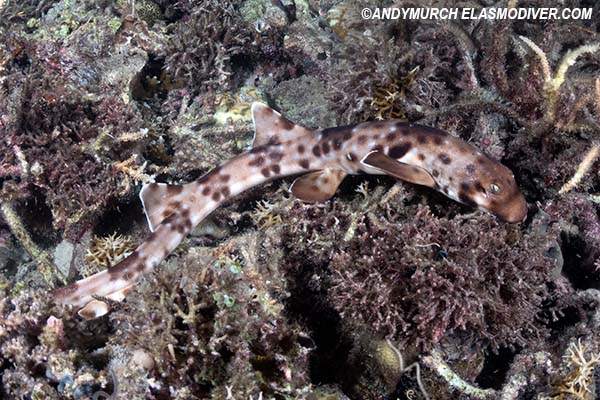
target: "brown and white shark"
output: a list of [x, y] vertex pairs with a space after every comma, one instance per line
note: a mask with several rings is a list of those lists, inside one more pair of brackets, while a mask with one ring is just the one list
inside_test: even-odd
[[510, 170], [464, 141], [441, 130], [416, 124], [394, 121], [368, 122], [355, 125], [313, 131], [292, 123], [264, 104], [254, 103], [252, 107], [255, 135], [251, 149], [229, 160], [195, 181], [182, 185], [155, 183], [145, 185], [139, 193], [152, 234], [131, 255], [113, 267], [53, 292], [56, 302], [80, 308], [79, 314], [86, 318], [98, 317], [108, 312], [108, 304], [93, 297], [98, 296], [121, 301], [140, 275], [151, 270], [172, 252], [194, 227], [225, 201], [248, 189], [274, 179], [301, 174], [292, 184], [291, 191], [296, 197], [309, 202], [324, 201], [332, 197], [346, 175], [363, 173], [388, 175], [409, 182], [430, 187], [461, 203], [481, 208], [511, 223], [521, 222], [527, 217], [527, 205]]

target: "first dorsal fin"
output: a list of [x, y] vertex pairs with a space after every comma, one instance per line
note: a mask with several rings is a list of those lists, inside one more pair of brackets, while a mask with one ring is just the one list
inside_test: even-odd
[[263, 103], [256, 102], [252, 104], [251, 111], [255, 130], [255, 134], [252, 147], [256, 147], [269, 144], [281, 143], [282, 142], [311, 134], [312, 131], [291, 122], [285, 118], [279, 113]]
[[184, 185], [173, 185], [162, 183], [151, 183], [143, 186], [140, 192], [140, 197], [142, 204], [149, 226], [150, 231], [154, 232], [157, 226], [166, 218], [177, 211]]
[[425, 170], [419, 167], [403, 163], [379, 151], [372, 151], [365, 156], [360, 162], [366, 165], [375, 168], [387, 174], [408, 182], [435, 188], [437, 184], [431, 175]]

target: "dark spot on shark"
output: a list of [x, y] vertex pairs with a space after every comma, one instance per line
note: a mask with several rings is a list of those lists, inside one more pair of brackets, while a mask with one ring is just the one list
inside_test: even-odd
[[219, 176], [219, 180], [224, 183], [226, 182], [230, 179], [230, 175], [228, 174], [223, 174]]
[[395, 146], [391, 148], [390, 149], [388, 155], [393, 158], [398, 159], [402, 157], [412, 148], [412, 144], [408, 142], [400, 145]]
[[201, 185], [210, 181], [210, 174], [206, 174], [196, 180], [196, 184]]
[[426, 157], [425, 156], [423, 153], [419, 153], [418, 156], [419, 160], [424, 161]]
[[294, 124], [283, 117], [280, 116], [278, 121], [281, 128], [288, 131], [293, 129], [295, 125], [296, 124]]
[[433, 169], [431, 173], [433, 177], [438, 177], [439, 175], [439, 171], [437, 169]]
[[307, 169], [308, 169], [310, 165], [309, 160], [305, 159], [303, 159], [299, 161], [299, 164], [302, 168]]
[[321, 149], [319, 145], [315, 145], [312, 150], [313, 154], [318, 157], [322, 156], [321, 155]]
[[269, 168], [263, 168], [261, 171], [262, 175], [266, 177], [269, 177], [270, 176], [270, 172]]
[[281, 169], [279, 165], [277, 164], [274, 165], [273, 164], [271, 168], [273, 172], [273, 173], [278, 174], [281, 172]]
[[397, 134], [393, 132], [391, 132], [387, 134], [386, 137], [387, 142], [389, 142], [390, 143], [395, 141], [397, 137]]
[[303, 154], [305, 151], [305, 146], [301, 144], [297, 146], [298, 153]]
[[330, 150], [330, 147], [328, 143], [326, 142], [322, 144], [322, 148], [323, 154], [328, 154]]
[[412, 126], [420, 132], [421, 133], [430, 136], [439, 136], [444, 137], [448, 135], [449, 134], [445, 131], [435, 128], [432, 127], [415, 124]]
[[397, 122], [395, 125], [398, 130], [400, 131], [401, 135], [405, 135], [403, 136], [409, 135], [412, 133], [412, 129], [411, 128], [407, 123], [403, 122]]
[[486, 191], [484, 187], [483, 186], [480, 181], [476, 181], [473, 185], [475, 189], [476, 190], [481, 193], [485, 193]]
[[471, 163], [470, 163], [466, 165], [466, 170], [469, 174], [473, 174], [475, 170], [475, 166]]
[[383, 129], [387, 127], [387, 123], [386, 122], [377, 121], [369, 123], [369, 128], [376, 129]]
[[434, 136], [433, 139], [435, 145], [442, 145], [443, 141], [441, 137], [439, 136]]
[[216, 202], [218, 202], [219, 201], [221, 197], [221, 193], [219, 192], [214, 192], [212, 195], [212, 199]]
[[321, 133], [321, 137], [325, 139], [325, 138], [329, 138], [335, 136], [342, 136], [343, 140], [347, 140], [351, 137], [351, 133], [352, 129], [357, 125], [355, 124], [351, 125], [322, 129]]
[[338, 137], [334, 138], [332, 143], [335, 150], [340, 150], [342, 146], [342, 139]]
[[451, 159], [450, 158], [447, 154], [442, 152], [442, 153], [439, 154], [438, 157], [444, 164], [449, 164], [451, 163]]
[[359, 135], [357, 139], [357, 141], [359, 145], [363, 145], [365, 144], [367, 140], [367, 136], [365, 135]]
[[259, 166], [263, 165], [265, 161], [264, 157], [260, 156], [256, 158], [248, 163], [249, 166]]
[[279, 161], [283, 158], [284, 154], [280, 152], [273, 152], [269, 154], [269, 158], [274, 161]]
[[261, 146], [254, 147], [249, 150], [249, 153], [258, 153], [264, 150], [266, 146], [265, 145], [261, 145]]
[[469, 206], [475, 206], [476, 204], [468, 195], [468, 194], [461, 192], [458, 193], [458, 198], [460, 202]]
[[167, 185], [167, 192], [171, 195], [175, 195], [181, 193], [183, 189], [183, 186], [181, 185]]
[[202, 193], [204, 196], [208, 196], [210, 194], [211, 190], [209, 186], [207, 186], [203, 188]]

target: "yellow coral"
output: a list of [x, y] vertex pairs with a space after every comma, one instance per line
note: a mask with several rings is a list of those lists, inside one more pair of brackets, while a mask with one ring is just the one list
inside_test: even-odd
[[256, 209], [252, 212], [251, 217], [258, 226], [260, 230], [264, 230], [270, 227], [275, 226], [282, 223], [282, 219], [280, 215], [278, 215], [274, 205], [266, 200], [262, 200], [257, 203]]
[[420, 67], [416, 67], [410, 71], [405, 76], [395, 80], [388, 84], [377, 86], [373, 89], [373, 95], [371, 101], [371, 107], [375, 113], [375, 118], [379, 120], [394, 119], [406, 119], [401, 100], [405, 97], [405, 91], [414, 81]]
[[590, 388], [593, 386], [593, 373], [596, 365], [600, 364], [600, 353], [591, 353], [585, 344], [584, 345], [579, 338], [577, 341], [570, 344], [563, 358], [570, 372], [560, 383], [556, 389], [556, 391], [551, 397], [542, 397], [542, 399], [550, 399], [555, 400], [569, 398], [573, 398], [581, 400], [588, 400], [592, 399], [593, 394]]
[[85, 260], [92, 268], [88, 271], [82, 271], [83, 275], [87, 275], [98, 271], [91, 271], [94, 267], [98, 270], [110, 267], [131, 254], [135, 248], [135, 244], [130, 237], [114, 233], [106, 237], [93, 237], [91, 246], [86, 252]]
[[214, 118], [218, 125], [223, 126], [227, 125], [232, 122], [240, 121], [245, 122], [249, 122], [252, 120], [250, 107], [253, 102], [261, 99], [255, 88], [243, 87], [237, 92], [233, 93], [230, 92], [219, 95], [217, 101], [217, 109], [214, 115]]

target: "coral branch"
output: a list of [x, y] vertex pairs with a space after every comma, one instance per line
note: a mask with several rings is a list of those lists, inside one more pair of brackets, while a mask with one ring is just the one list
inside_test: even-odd
[[549, 90], [556, 92], [560, 87], [564, 81], [566, 76], [566, 73], [570, 66], [574, 65], [577, 58], [584, 54], [598, 51], [600, 48], [600, 42], [595, 44], [590, 44], [581, 46], [573, 50], [569, 50], [566, 55], [562, 59], [556, 72], [553, 79], [549, 82]]
[[568, 192], [575, 188], [589, 171], [600, 154], [600, 143], [594, 143], [591, 148], [586, 154], [580, 164], [577, 170], [571, 179], [564, 185], [563, 185], [559, 191], [559, 194], [563, 194]]
[[542, 49], [538, 46], [532, 41], [528, 38], [520, 35], [519, 38], [529, 46], [535, 54], [539, 57], [545, 82], [549, 82], [551, 79], [551, 75], [550, 66], [546, 56]]
[[598, 51], [600, 48], [600, 43], [583, 45], [566, 53], [559, 64], [553, 77], [551, 75], [550, 66], [547, 58], [543, 50], [527, 37], [519, 36], [533, 51], [539, 57], [544, 77], [544, 86], [546, 101], [546, 118], [549, 122], [554, 120], [559, 90], [566, 78], [566, 74], [568, 70], [576, 61], [581, 55]]
[[[53, 286], [53, 276], [62, 276], [57, 268], [52, 261], [48, 253], [38, 247], [30, 236], [21, 219], [16, 212], [12, 203], [8, 202], [3, 202], [0, 206], [0, 210], [5, 221], [9, 226], [14, 236], [18, 239], [20, 243], [37, 264], [40, 272], [43, 276], [46, 282], [51, 286]], [[67, 282], [62, 277], [63, 284]]]
[[423, 363], [433, 370], [448, 383], [448, 385], [471, 397], [479, 399], [487, 399], [496, 396], [496, 391], [489, 389], [481, 389], [476, 387], [465, 381], [454, 372], [443, 359], [440, 351], [436, 349], [432, 350], [430, 355], [423, 358]]

